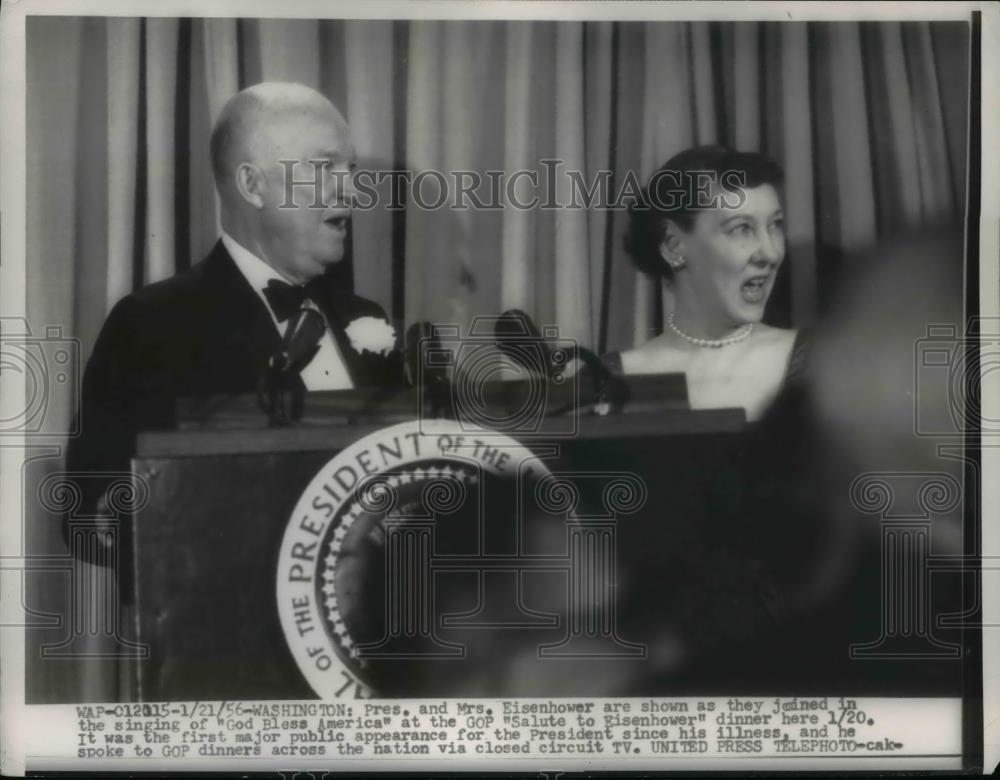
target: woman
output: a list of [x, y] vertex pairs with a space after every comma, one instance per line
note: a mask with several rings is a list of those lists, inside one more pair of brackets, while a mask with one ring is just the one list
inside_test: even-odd
[[764, 325], [761, 318], [786, 251], [780, 190], [783, 177], [780, 166], [759, 154], [738, 152], [719, 146], [691, 148], [670, 159], [651, 179], [642, 201], [631, 208], [627, 248], [640, 269], [668, 281], [674, 301], [665, 332], [633, 350], [604, 356], [612, 371], [629, 374], [685, 373], [692, 408], [743, 407], [749, 420], [759, 419], [786, 380], [800, 368], [804, 351], [796, 331]]

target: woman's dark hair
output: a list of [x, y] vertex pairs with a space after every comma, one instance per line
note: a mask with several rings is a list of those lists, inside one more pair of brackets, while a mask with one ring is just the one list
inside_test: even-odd
[[663, 237], [666, 220], [671, 220], [685, 230], [690, 229], [698, 212], [712, 205], [698, 200], [711, 194], [710, 184], [719, 184], [725, 193], [732, 193], [735, 198], [740, 188], [754, 188], [767, 183], [779, 189], [785, 177], [781, 165], [756, 152], [739, 152], [724, 146], [713, 145], [690, 148], [672, 157], [651, 176], [638, 201], [629, 207], [629, 222], [625, 246], [638, 268], [646, 273], [672, 278], [672, 271], [660, 254], [659, 247]]

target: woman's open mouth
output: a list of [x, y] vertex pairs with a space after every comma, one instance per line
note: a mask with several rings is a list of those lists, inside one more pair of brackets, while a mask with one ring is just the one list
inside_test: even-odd
[[767, 297], [771, 275], [762, 275], [752, 277], [743, 282], [740, 288], [742, 298], [748, 303], [753, 304], [759, 304], [765, 301]]

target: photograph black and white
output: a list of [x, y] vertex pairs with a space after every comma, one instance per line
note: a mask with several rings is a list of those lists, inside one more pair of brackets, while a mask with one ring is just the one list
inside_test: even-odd
[[21, 124], [5, 118], [2, 336], [5, 586], [20, 610], [3, 645], [17, 644], [18, 686], [3, 685], [37, 733], [51, 711], [52, 744], [28, 736], [21, 771], [79, 768], [139, 771], [150, 763], [269, 760], [268, 768], [363, 771], [363, 760], [464, 761], [457, 767], [667, 770], [673, 768], [804, 768], [808, 756], [830, 767], [990, 770], [989, 613], [995, 593], [988, 491], [1000, 333], [996, 283], [995, 96], [997, 12], [974, 4], [601, 4], [313, 4], [102, 7], [75, 13], [56, 3], [4, 5], [6, 58], [23, 60], [5, 79], [4, 106], [20, 110]]

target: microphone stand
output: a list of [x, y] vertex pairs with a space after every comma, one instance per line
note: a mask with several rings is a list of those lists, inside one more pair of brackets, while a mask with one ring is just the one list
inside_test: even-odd
[[[552, 350], [542, 336], [537, 326], [528, 314], [521, 310], [511, 309], [501, 314], [494, 327], [494, 336], [498, 347], [505, 355], [531, 370], [532, 366], [527, 365], [523, 359], [519, 359], [517, 347], [535, 344], [541, 351], [546, 380], [550, 381], [573, 360], [580, 360], [584, 365], [584, 372], [589, 374], [592, 380], [593, 396], [591, 403], [593, 412], [601, 416], [622, 410], [629, 397], [628, 386], [624, 378], [613, 374], [593, 351], [575, 344], [571, 347], [559, 347], [568, 356], [564, 364], [556, 364], [552, 358]], [[548, 414], [560, 414], [568, 409], [558, 409]]]
[[298, 377], [297, 373], [288, 371], [287, 359], [287, 353], [280, 353], [271, 357], [258, 385], [258, 403], [267, 416], [269, 427], [283, 427], [301, 418], [304, 408], [304, 387], [302, 383], [293, 381]]
[[579, 359], [584, 365], [584, 371], [591, 373], [593, 392], [593, 398], [592, 407], [595, 414], [603, 416], [613, 412], [620, 412], [629, 399], [629, 388], [623, 377], [613, 374], [596, 353], [584, 347], [576, 346], [570, 352], [570, 360]]
[[440, 339], [432, 323], [426, 322], [416, 322], [407, 329], [404, 340], [405, 373], [410, 386], [418, 389], [421, 404], [420, 415], [427, 409], [426, 417], [455, 419], [452, 388], [452, 384], [446, 373], [428, 359], [428, 354], [435, 350], [441, 351]]

